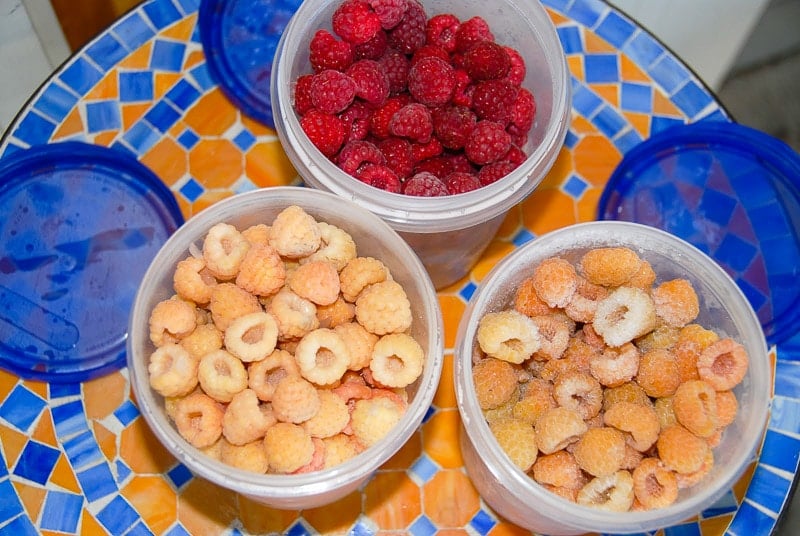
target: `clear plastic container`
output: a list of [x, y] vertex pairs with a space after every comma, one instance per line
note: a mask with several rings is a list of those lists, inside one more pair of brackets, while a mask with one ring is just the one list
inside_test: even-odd
[[[355, 490], [401, 447], [418, 428], [433, 399], [440, 378], [443, 358], [442, 319], [435, 290], [422, 264], [412, 250], [387, 224], [371, 213], [329, 193], [301, 187], [277, 187], [248, 192], [220, 201], [190, 219], [171, 236], [156, 256], [143, 278], [132, 310], [127, 347], [127, 359], [132, 385], [140, 411], [157, 437], [173, 455], [196, 475], [270, 506], [282, 509], [305, 509], [327, 504]], [[209, 228], [219, 222], [228, 222], [240, 228], [272, 221], [279, 212], [289, 205], [299, 205], [317, 219], [339, 227], [350, 233], [357, 245], [359, 255], [379, 258], [388, 266], [394, 279], [404, 287], [412, 305], [413, 322], [410, 332], [426, 352], [426, 360], [421, 377], [408, 388], [409, 405], [400, 422], [382, 439], [363, 453], [337, 466], [325, 470], [295, 475], [267, 475], [244, 471], [221, 463], [199, 451], [182, 438], [166, 414], [163, 397], [150, 388], [147, 366], [153, 347], [149, 340], [148, 319], [154, 304], [172, 295], [172, 277], [177, 262], [189, 255], [190, 244], [202, 249], [202, 241]]]
[[284, 31], [276, 53], [271, 82], [272, 107], [277, 132], [286, 153], [302, 178], [311, 186], [332, 192], [376, 213], [402, 235], [418, 254], [430, 274], [436, 288], [441, 289], [465, 276], [491, 241], [509, 210], [529, 195], [547, 175], [560, 151], [568, 128], [571, 105], [570, 81], [564, 53], [551, 19], [539, 2], [528, 0], [500, 0], [491, 2], [475, 0], [427, 0], [422, 2], [428, 17], [438, 13], [451, 13], [463, 20], [479, 15], [486, 20], [499, 43], [516, 48], [526, 60], [527, 72], [523, 85], [533, 93], [537, 106], [536, 119], [524, 149], [528, 155], [526, 161], [510, 174], [499, 181], [474, 191], [447, 197], [423, 198], [391, 193], [369, 186], [346, 174], [317, 150], [302, 130], [292, 105], [294, 84], [299, 75], [312, 73], [307, 49], [311, 37], [318, 28], [330, 28], [330, 19], [339, 2], [327, 0], [305, 0]]
[[[709, 257], [683, 240], [655, 228], [630, 222], [592, 222], [566, 227], [534, 239], [498, 263], [482, 282], [472, 297], [459, 325], [455, 349], [455, 380], [458, 405], [462, 419], [461, 446], [467, 471], [482, 497], [496, 512], [513, 522], [534, 531], [555, 535], [581, 534], [587, 532], [612, 533], [639, 533], [673, 525], [706, 509], [728, 491], [754, 459], [754, 454], [763, 437], [771, 395], [771, 367], [763, 332], [752, 307], [732, 279]], [[485, 314], [506, 307], [518, 286], [536, 264], [547, 257], [560, 256], [575, 263], [586, 250], [596, 247], [619, 245], [630, 247], [651, 263], [660, 281], [681, 277], [692, 281], [700, 300], [700, 313], [695, 322], [744, 344], [751, 361], [746, 377], [734, 390], [740, 405], [736, 419], [725, 431], [721, 442], [714, 450], [714, 467], [697, 486], [681, 490], [677, 501], [669, 507], [647, 511], [621, 513], [607, 512], [569, 502], [548, 491], [514, 466], [496, 442], [482, 414], [474, 391], [471, 374], [478, 320]]]

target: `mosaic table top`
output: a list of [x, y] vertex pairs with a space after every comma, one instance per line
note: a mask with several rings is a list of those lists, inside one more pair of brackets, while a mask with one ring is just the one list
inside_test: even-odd
[[[438, 293], [445, 320], [445, 363], [440, 386], [423, 424], [407, 444], [359, 490], [330, 506], [304, 511], [275, 511], [195, 477], [159, 444], [138, 412], [126, 368], [81, 384], [50, 384], [25, 380], [0, 370], [0, 534], [156, 534], [160, 535], [280, 533], [289, 534], [463, 534], [495, 536], [526, 533], [496, 515], [481, 499], [464, 470], [457, 439], [459, 419], [452, 381], [453, 348], [458, 320], [477, 284], [500, 258], [535, 236], [566, 225], [594, 219], [597, 201], [607, 178], [626, 152], [651, 134], [678, 123], [732, 119], [703, 84], [679, 59], [627, 16], [599, 0], [545, 0], [560, 37], [572, 75], [573, 105], [571, 126], [557, 162], [541, 186], [511, 212], [485, 255], [466, 278]], [[26, 104], [0, 143], [0, 156], [32, 146], [67, 140], [80, 140], [129, 152], [153, 170], [173, 192], [186, 218], [225, 197], [252, 189], [299, 182], [274, 132], [239, 113], [210, 78], [197, 31], [198, 0], [150, 0], [134, 9], [63, 64]], [[773, 348], [774, 382], [771, 412], [763, 446], [741, 480], [712, 509], [658, 534], [764, 534], [773, 531], [788, 501], [800, 455], [800, 365]]]

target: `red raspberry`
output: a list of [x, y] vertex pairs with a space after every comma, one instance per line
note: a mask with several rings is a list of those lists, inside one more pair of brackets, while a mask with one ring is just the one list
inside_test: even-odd
[[508, 128], [512, 134], [527, 134], [532, 126], [535, 115], [536, 107], [536, 102], [531, 92], [525, 88], [520, 87], [512, 110], [511, 119], [511, 123]]
[[456, 33], [459, 27], [460, 23], [459, 19], [453, 14], [445, 13], [432, 16], [427, 22], [426, 27], [426, 39], [427, 43], [441, 47], [449, 53], [454, 51], [456, 47]]
[[342, 145], [346, 136], [347, 132], [345, 124], [335, 115], [327, 114], [313, 108], [301, 118], [300, 123], [302, 129], [306, 134], [311, 142], [328, 158], [333, 157]]
[[417, 162], [413, 169], [414, 174], [422, 172], [427, 172], [431, 173], [437, 177], [443, 179], [454, 171], [453, 164], [447, 157], [441, 155], [433, 157]]
[[412, 153], [412, 159], [415, 164], [424, 160], [438, 156], [443, 153], [443, 147], [437, 138], [433, 137], [426, 143], [412, 143], [411, 147]]
[[344, 0], [332, 14], [332, 30], [345, 41], [355, 45], [365, 43], [371, 39], [381, 28], [381, 20], [365, 0]]
[[371, 106], [376, 107], [382, 105], [388, 97], [389, 93], [389, 81], [378, 61], [365, 59], [357, 61], [347, 69], [346, 74], [354, 80], [356, 87], [356, 95], [367, 102]]
[[311, 100], [315, 108], [325, 113], [334, 114], [342, 111], [349, 106], [355, 97], [356, 91], [356, 84], [352, 78], [339, 71], [328, 69], [314, 75], [310, 85]]
[[381, 165], [385, 164], [385, 158], [377, 146], [370, 142], [361, 140], [353, 140], [345, 144], [339, 152], [337, 157], [338, 165], [342, 170], [351, 175], [355, 175], [359, 169], [365, 164], [374, 164]]
[[370, 118], [372, 113], [363, 102], [356, 101], [337, 116], [344, 122], [348, 131], [345, 141], [365, 139], [369, 133]]
[[357, 172], [356, 178], [369, 185], [387, 191], [395, 193], [400, 193], [401, 189], [401, 182], [391, 169], [383, 165], [367, 164]]
[[522, 83], [526, 75], [526, 67], [525, 60], [517, 50], [508, 46], [504, 46], [504, 48], [509, 57], [510, 63], [510, 69], [505, 79], [516, 86], [521, 86]]
[[405, 0], [369, 0], [370, 5], [380, 19], [382, 28], [386, 29], [390, 29], [397, 25], [402, 19], [407, 9], [407, 4]]
[[503, 156], [502, 160], [507, 160], [517, 166], [519, 165], [527, 159], [527, 154], [517, 145], [513, 143], [514, 136], [512, 135], [512, 144], [507, 153]]
[[379, 30], [372, 39], [364, 43], [353, 46], [354, 60], [365, 59], [369, 59], [376, 60], [384, 54], [388, 48], [388, 36], [384, 30]]
[[295, 87], [294, 96], [294, 106], [296, 111], [299, 115], [303, 115], [314, 107], [311, 97], [311, 82], [314, 76], [309, 74], [298, 77]]
[[410, 195], [428, 197], [444, 196], [449, 195], [447, 187], [443, 181], [431, 173], [421, 172], [406, 180], [403, 187], [403, 194]]
[[445, 177], [445, 184], [450, 194], [457, 194], [475, 190], [481, 187], [482, 185], [477, 176], [471, 173], [461, 172], [454, 172]]
[[389, 130], [392, 135], [407, 138], [412, 141], [422, 143], [428, 143], [431, 139], [433, 128], [432, 121], [430, 112], [426, 106], [422, 104], [413, 102], [404, 106], [393, 115], [389, 123]]
[[486, 40], [491, 41], [495, 40], [487, 22], [481, 16], [475, 16], [461, 23], [456, 33], [456, 43], [455, 50], [462, 53], [467, 51], [472, 46], [478, 42]]
[[454, 73], [455, 83], [454, 92], [451, 100], [453, 104], [464, 106], [471, 108], [472, 104], [472, 95], [475, 87], [471, 78], [467, 72], [463, 69], [456, 69]]
[[477, 43], [467, 50], [463, 55], [463, 67], [474, 80], [486, 80], [502, 78], [508, 74], [511, 66], [511, 61], [504, 47], [491, 41], [482, 41]]
[[417, 101], [429, 107], [441, 106], [449, 102], [455, 88], [454, 70], [448, 63], [437, 57], [430, 57], [421, 58], [417, 63], [413, 63], [409, 71], [408, 80], [408, 90]]
[[483, 186], [493, 183], [505, 176], [515, 169], [517, 165], [507, 160], [498, 160], [498, 161], [487, 164], [481, 167], [478, 173], [478, 177], [479, 183]]
[[385, 101], [384, 105], [374, 111], [370, 120], [370, 133], [378, 139], [384, 139], [391, 136], [390, 127], [390, 121], [394, 114], [404, 106], [410, 102], [410, 98], [406, 95], [391, 97]]
[[484, 165], [496, 161], [505, 155], [511, 145], [511, 139], [509, 134], [505, 130], [502, 124], [496, 122], [485, 120], [478, 122], [472, 131], [465, 145], [464, 150], [467, 157], [474, 163], [478, 165]]
[[472, 97], [472, 108], [479, 118], [500, 123], [505, 126], [511, 121], [519, 89], [508, 82], [503, 80], [485, 80], [476, 84]]
[[413, 170], [414, 163], [412, 159], [412, 147], [410, 142], [406, 139], [395, 137], [391, 137], [379, 142], [378, 147], [384, 157], [386, 162], [386, 166], [393, 170], [400, 180], [410, 176]]
[[399, 94], [407, 89], [407, 81], [410, 64], [409, 60], [404, 54], [392, 49], [387, 49], [386, 53], [378, 59], [386, 74], [389, 81], [390, 94]]
[[448, 63], [450, 62], [450, 56], [444, 49], [438, 46], [429, 44], [425, 44], [414, 52], [410, 60], [412, 66], [421, 59], [428, 57], [436, 57]]
[[354, 54], [352, 46], [348, 43], [339, 40], [332, 34], [325, 29], [321, 29], [316, 32], [311, 40], [309, 48], [309, 60], [315, 72], [320, 72], [327, 69], [331, 69], [343, 71], [353, 62]]
[[455, 150], [462, 149], [472, 129], [475, 125], [477, 121], [477, 115], [465, 106], [449, 106], [447, 107], [438, 108], [432, 112], [432, 116], [435, 135], [445, 148]]
[[405, 54], [412, 54], [425, 43], [425, 28], [427, 17], [423, 6], [415, 0], [406, 0], [407, 8], [405, 13], [402, 19], [394, 28], [389, 31], [389, 42], [390, 46]]

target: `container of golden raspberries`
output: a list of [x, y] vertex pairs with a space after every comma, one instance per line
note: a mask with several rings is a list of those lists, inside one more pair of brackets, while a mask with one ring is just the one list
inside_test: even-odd
[[332, 194], [301, 187], [278, 187], [239, 194], [215, 204], [189, 219], [160, 250], [144, 277], [134, 304], [129, 327], [127, 358], [133, 387], [140, 410], [157, 437], [177, 459], [203, 478], [276, 508], [299, 509], [325, 505], [355, 490], [416, 431], [435, 394], [442, 366], [442, 319], [435, 290], [421, 262], [405, 242], [379, 217]]
[[629, 533], [659, 529], [695, 516], [727, 492], [747, 468], [762, 440], [770, 400], [771, 368], [764, 336], [755, 313], [733, 280], [709, 257], [683, 240], [657, 229], [629, 222], [593, 222], [574, 225], [537, 237], [499, 262], [480, 284], [460, 322], [455, 349], [455, 384], [462, 425], [460, 441], [466, 468], [482, 497], [501, 515], [525, 528], [546, 534]]

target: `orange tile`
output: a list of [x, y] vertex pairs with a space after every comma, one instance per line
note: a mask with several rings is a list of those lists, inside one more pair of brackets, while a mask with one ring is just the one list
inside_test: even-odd
[[480, 502], [477, 490], [464, 472], [458, 469], [438, 471], [425, 485], [423, 489], [425, 514], [435, 523], [439, 526], [448, 527], [462, 527], [468, 524], [480, 508]]
[[573, 154], [575, 167], [575, 171], [584, 179], [597, 186], [604, 185], [622, 158], [622, 155], [609, 139], [603, 136], [585, 136], [575, 147]]
[[573, 112], [572, 120], [571, 129], [577, 133], [582, 134], [592, 134], [597, 133], [597, 128], [587, 119], [581, 116], [575, 115]]
[[379, 472], [368, 482], [364, 489], [364, 515], [373, 520], [381, 530], [404, 530], [421, 514], [420, 490], [404, 471], [393, 471], [391, 472]]
[[182, 214], [184, 217], [184, 219], [188, 219], [192, 214], [192, 207], [191, 203], [182, 196], [176, 194], [176, 201], [177, 201]]
[[736, 497], [737, 503], [741, 504], [745, 496], [756, 467], [756, 463], [751, 463], [745, 470], [739, 480], [734, 485], [732, 489], [734, 496]]
[[23, 506], [25, 511], [31, 520], [38, 520], [46, 494], [46, 489], [27, 485], [21, 482], [12, 481], [11, 482], [19, 499]]
[[547, 11], [555, 26], [557, 26], [571, 21], [570, 19], [550, 8], [546, 8]]
[[709, 535], [716, 534], [725, 534], [733, 518], [733, 515], [722, 515], [706, 520], [700, 521], [699, 524], [701, 534]]
[[553, 188], [560, 188], [563, 183], [571, 176], [574, 170], [574, 165], [572, 155], [572, 151], [563, 146], [558, 155], [556, 160], [548, 173], [540, 184], [536, 189]]
[[158, 142], [146, 153], [142, 156], [141, 161], [148, 167], [167, 185], [171, 185], [184, 177], [187, 172], [188, 166], [187, 162], [188, 160], [185, 149], [172, 139], [165, 136]]
[[184, 62], [183, 70], [185, 71], [190, 69], [194, 66], [205, 61], [205, 56], [202, 51], [192, 51], [187, 57]]
[[290, 510], [280, 510], [268, 507], [251, 499], [240, 495], [238, 498], [239, 508], [239, 518], [247, 532], [253, 534], [283, 534], [299, 516], [299, 512]]
[[168, 28], [162, 31], [160, 35], [163, 37], [167, 37], [182, 41], [188, 41], [191, 37], [195, 28], [197, 20], [197, 14], [195, 13], [175, 23]]
[[139, 473], [162, 473], [172, 466], [175, 462], [174, 458], [155, 436], [143, 418], [139, 417], [126, 427], [120, 435], [120, 456], [133, 471]]
[[79, 494], [83, 493], [69, 461], [63, 453], [59, 458], [49, 479], [49, 483]]
[[81, 523], [80, 532], [81, 536], [106, 536], [108, 533], [103, 527], [88, 510], [84, 509], [81, 518]]
[[133, 69], [146, 69], [149, 67], [153, 42], [155, 41], [152, 40], [147, 42], [138, 49], [130, 54], [118, 64], [119, 67]]
[[177, 521], [177, 499], [175, 491], [161, 476], [135, 476], [125, 487], [121, 489], [121, 493], [131, 504], [139, 514], [150, 530], [157, 534], [162, 534]]
[[451, 353], [445, 353], [443, 360], [443, 365], [441, 373], [441, 377], [438, 388], [433, 400], [433, 404], [437, 407], [443, 410], [448, 409], [456, 409], [457, 407], [453, 377], [454, 355]]
[[280, 143], [276, 140], [270, 142], [258, 143], [248, 150], [245, 157], [245, 174], [258, 187], [281, 186], [290, 184], [297, 178], [298, 174], [286, 155]]
[[577, 202], [577, 221], [580, 222], [592, 221], [597, 219], [597, 208], [600, 196], [602, 195], [602, 188], [590, 188], [585, 191], [582, 196]]
[[396, 453], [387, 460], [379, 469], [383, 471], [394, 470], [404, 470], [411, 466], [416, 459], [422, 454], [422, 440], [420, 430], [416, 430]]
[[430, 420], [423, 425], [423, 443], [425, 452], [435, 461], [444, 468], [457, 468], [464, 465], [459, 446], [459, 429], [461, 421], [458, 411], [454, 409], [439, 410]]
[[540, 190], [533, 193], [525, 202], [524, 220], [527, 228], [537, 235], [575, 223], [577, 219], [575, 204], [572, 198], [559, 190]]
[[620, 101], [620, 90], [618, 84], [592, 84], [590, 87], [598, 96], [608, 103], [609, 103], [618, 110]]
[[504, 241], [494, 240], [488, 247], [478, 262], [473, 268], [471, 272], [471, 276], [476, 283], [479, 283], [496, 264], [503, 258], [515, 249], [514, 244]]
[[200, 478], [195, 478], [181, 491], [178, 503], [178, 518], [189, 534], [201, 534], [206, 535], [223, 533], [236, 518], [238, 510], [236, 494]]
[[121, 106], [121, 111], [123, 130], [127, 130], [143, 117], [146, 112], [151, 108], [152, 103], [148, 103], [126, 104]]
[[118, 455], [117, 448], [117, 436], [111, 431], [99, 422], [95, 421], [92, 424], [94, 434], [100, 448], [107, 460], [114, 461]]
[[668, 97], [659, 90], [655, 90], [653, 93], [653, 105], [652, 110], [653, 114], [681, 117], [683, 115], [674, 104], [670, 101]]
[[117, 138], [120, 132], [116, 131], [107, 131], [94, 136], [93, 141], [94, 144], [109, 147]]
[[28, 440], [27, 436], [9, 427], [4, 426], [0, 423], [0, 443], [7, 467], [12, 467], [16, 462], [24, 447]]
[[458, 296], [450, 295], [452, 296], [440, 296], [439, 299], [444, 325], [444, 348], [453, 348], [455, 343], [455, 338], [459, 323], [467, 304]]
[[20, 381], [19, 377], [3, 369], [0, 369], [0, 399], [5, 400], [10, 392], [13, 390]]
[[568, 69], [573, 76], [579, 80], [585, 80], [584, 63], [584, 59], [582, 55], [571, 55], [566, 57]]
[[498, 524], [493, 527], [487, 534], [490, 536], [530, 536], [531, 532], [507, 521], [501, 519]]
[[354, 525], [360, 516], [362, 507], [362, 496], [360, 492], [356, 491], [328, 505], [322, 507], [303, 510], [303, 518], [320, 534], [347, 534], [350, 527]]
[[154, 77], [154, 94], [153, 101], [160, 100], [183, 76], [182, 74], [172, 73], [165, 73], [156, 73]]
[[436, 533], [439, 536], [465, 536], [470, 533], [465, 529], [450, 528], [452, 529], [438, 529]]
[[124, 401], [125, 388], [127, 384], [127, 379], [119, 372], [117, 371], [85, 383], [83, 387], [85, 411], [88, 418], [93, 419], [102, 419], [113, 413]]
[[55, 433], [52, 415], [48, 407], [42, 413], [36, 426], [31, 436], [34, 439], [40, 442], [54, 447], [59, 449], [59, 443]]
[[104, 76], [83, 98], [84, 101], [115, 99], [119, 98], [119, 93], [118, 74], [116, 69], [113, 69]]
[[[506, 240], [511, 240], [519, 232], [521, 225], [521, 214], [519, 208], [519, 204], [518, 204], [510, 208], [497, 231], [495, 237]], [[464, 286], [459, 284], [458, 289], [462, 288]]]
[[591, 31], [585, 30], [583, 31], [584, 43], [584, 50], [589, 53], [614, 53], [618, 52], [618, 49]]
[[277, 135], [275, 130], [252, 118], [243, 114], [241, 117], [241, 121], [244, 127], [252, 133], [253, 135], [258, 136]]
[[48, 383], [39, 381], [27, 380], [23, 380], [22, 385], [34, 393], [45, 399], [47, 399], [49, 395], [49, 387]]
[[624, 117], [643, 138], [649, 137], [650, 133], [651, 116], [649, 114], [630, 112], [623, 112]]
[[204, 192], [199, 198], [192, 203], [190, 216], [196, 214], [216, 202], [234, 195], [234, 193], [230, 190], [221, 189], [219, 190], [212, 190]]
[[52, 137], [54, 141], [69, 137], [84, 130], [84, 126], [80, 114], [79, 110], [77, 107], [72, 110], [60, 124]]
[[217, 87], [195, 103], [185, 115], [184, 121], [200, 136], [219, 136], [234, 124], [238, 116], [238, 111]]
[[651, 82], [651, 78], [633, 61], [624, 54], [620, 54], [620, 71], [621, 79], [627, 82]]
[[192, 176], [207, 188], [224, 188], [229, 187], [240, 178], [243, 172], [243, 156], [241, 152], [231, 141], [224, 139], [201, 139], [189, 153], [189, 169]]

